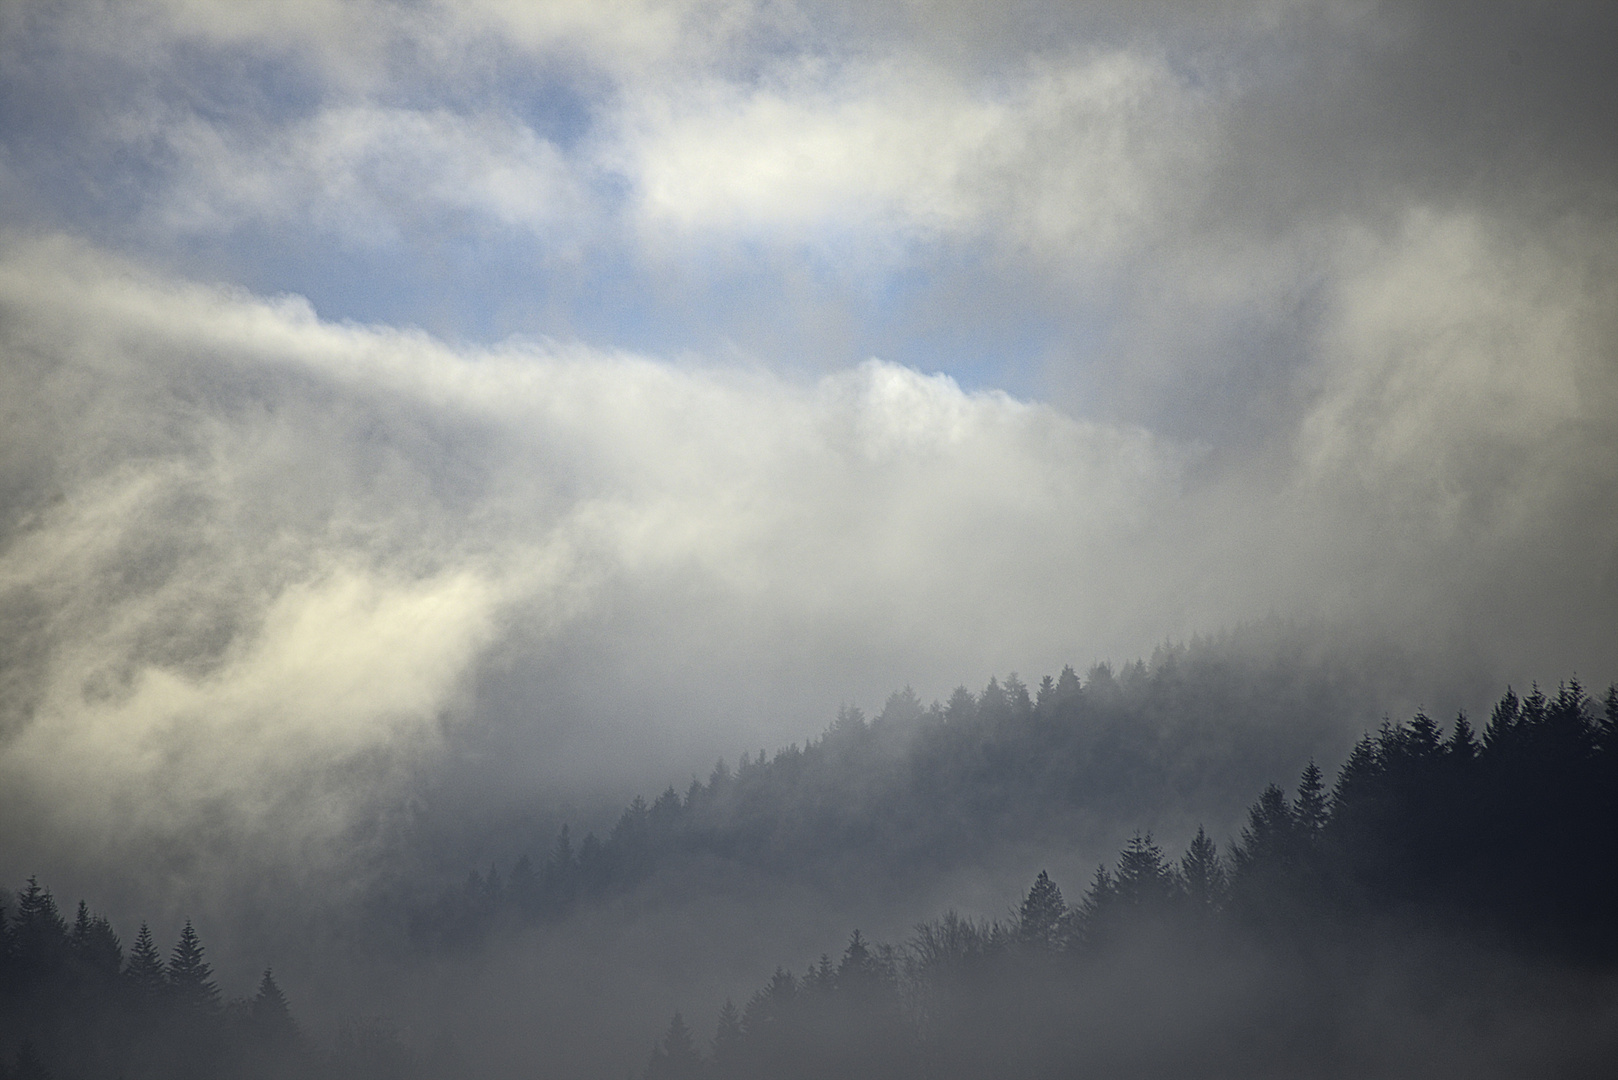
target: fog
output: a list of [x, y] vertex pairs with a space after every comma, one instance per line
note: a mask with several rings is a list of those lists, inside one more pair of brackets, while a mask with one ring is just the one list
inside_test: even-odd
[[[1025, 682], [1235, 631], [1257, 670], [1279, 653], [1341, 692], [1316, 715], [1274, 720], [1277, 767], [1337, 763], [1384, 716], [1483, 714], [1506, 686], [1618, 680], [1618, 214], [1614, 16], [1604, 5], [1278, 3], [829, 5], [721, 0], [454, 4], [324, 0], [261, 9], [210, 0], [23, 3], [0, 13], [0, 884], [45, 880], [124, 919], [200, 917], [244, 980], [310, 902], [339, 909], [415, 874], [418, 893], [547, 844], [561, 823], [604, 832], [632, 796], [707, 777], [714, 761], [815, 739], [845, 705], [875, 713], [907, 684], [924, 704], [1020, 671]], [[811, 902], [795, 944], [742, 949], [743, 995], [858, 916], [890, 937], [952, 905], [999, 915], [1045, 858], [1083, 874], [1133, 827], [1234, 829], [1254, 791], [1223, 794], [974, 869], [956, 868], [888, 903]], [[288, 958], [311, 994], [349, 978]]]

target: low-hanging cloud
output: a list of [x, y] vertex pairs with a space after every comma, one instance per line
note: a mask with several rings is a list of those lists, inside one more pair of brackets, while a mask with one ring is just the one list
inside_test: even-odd
[[1275, 613], [1402, 647], [1449, 701], [1487, 701], [1507, 679], [1611, 679], [1618, 578], [1618, 280], [1601, 13], [1572, 4], [1532, 18], [1506, 6], [1461, 26], [1434, 7], [1319, 3], [1222, 5], [1214, 17], [1169, 5], [889, 6], [836, 16], [813, 4], [241, 4], [14, 4], [0, 13], [0, 580], [0, 795], [13, 873], [38, 853], [242, 829], [286, 854], [383, 835], [406, 794], [459, 759], [487, 786], [679, 779], [696, 761], [814, 733], [842, 700], [870, 705], [907, 680], [929, 697], [1015, 669], [1030, 677]]
[[[873, 697], [908, 679], [932, 694], [995, 670], [1146, 649], [1156, 640], [1272, 613], [1372, 624], [1414, 649], [1429, 638], [1497, 661], [1578, 662], [1594, 678], [1611, 639], [1600, 599], [1614, 593], [1613, 429], [1599, 349], [1607, 317], [1590, 283], [1568, 287], [1569, 259], [1506, 247], [1474, 221], [1421, 219], [1357, 248], [1321, 358], [1322, 385], [1296, 434], [1293, 461], [1240, 474], [1203, 466], [1200, 452], [1138, 429], [1076, 421], [1048, 407], [876, 361], [808, 383], [544, 342], [458, 350], [420, 334], [322, 322], [305, 305], [154, 276], [70, 240], [14, 241], [0, 271], [8, 409], [2, 603], [10, 642], [3, 749], [11, 821], [112, 844], [181, 830], [223, 809], [248, 831], [272, 825], [293, 844], [343, 835], [432, 764], [448, 733], [468, 729], [524, 752], [501, 766], [508, 776], [558, 780], [605, 746], [630, 754], [620, 767], [649, 773], [667, 748], [802, 737], [837, 699]], [[1437, 313], [1387, 300], [1419, 272]], [[1512, 608], [1490, 620], [1491, 598], [1505, 594]], [[50, 793], [83, 781], [68, 802]]]

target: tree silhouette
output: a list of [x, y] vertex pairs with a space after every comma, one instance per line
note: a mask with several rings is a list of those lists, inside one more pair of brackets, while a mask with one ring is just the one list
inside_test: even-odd
[[1018, 915], [1017, 937], [1020, 942], [1041, 949], [1054, 951], [1065, 944], [1068, 909], [1059, 889], [1050, 879], [1046, 871], [1041, 870], [1021, 905]]
[[297, 1037], [297, 1028], [284, 994], [274, 979], [271, 969], [266, 968], [250, 1007], [252, 1025], [261, 1038], [273, 1042], [289, 1042]]
[[199, 1014], [208, 1014], [216, 1011], [220, 1003], [219, 991], [212, 979], [211, 966], [204, 960], [204, 949], [191, 921], [187, 919], [171, 954], [167, 970], [167, 982], [172, 997], [182, 1009]]
[[147, 924], [142, 922], [134, 944], [130, 951], [125, 974], [140, 1001], [151, 1004], [162, 999], [167, 989], [167, 980], [164, 965]]
[[1179, 870], [1180, 883], [1193, 911], [1204, 916], [1216, 914], [1224, 905], [1227, 886], [1226, 873], [1216, 845], [1207, 835], [1203, 827], [1199, 824], [1197, 833], [1180, 861]]
[[676, 1011], [663, 1038], [653, 1051], [645, 1074], [646, 1080], [703, 1080], [704, 1068], [702, 1057], [697, 1049], [691, 1032], [680, 1013]]

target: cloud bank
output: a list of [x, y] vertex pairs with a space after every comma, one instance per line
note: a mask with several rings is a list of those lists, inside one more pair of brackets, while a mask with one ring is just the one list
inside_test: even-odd
[[871, 705], [905, 681], [929, 696], [1012, 669], [1038, 674], [1273, 615], [1388, 644], [1455, 701], [1488, 700], [1508, 678], [1618, 678], [1618, 237], [1606, 10], [1278, 2], [1187, 13], [1172, 5], [885, 5], [855, 13], [809, 4], [303, 4], [12, 4], [0, 18], [0, 605], [0, 772], [10, 873], [65, 845], [105, 852], [169, 837], [228, 860], [244, 830], [298, 858], [384, 836], [404, 819], [407, 794], [450, 762], [493, 790], [662, 779], [716, 753], [804, 738], [844, 700]]

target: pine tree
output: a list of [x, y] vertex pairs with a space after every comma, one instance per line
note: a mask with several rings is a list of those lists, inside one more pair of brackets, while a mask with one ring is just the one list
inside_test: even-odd
[[1096, 873], [1077, 910], [1076, 920], [1080, 944], [1089, 949], [1094, 950], [1103, 944], [1108, 934], [1113, 911], [1116, 905], [1116, 891], [1113, 879], [1105, 864], [1097, 867]]
[[769, 983], [750, 998], [743, 1011], [742, 1024], [744, 1033], [749, 1040], [764, 1036], [767, 1032], [779, 1026], [790, 1012], [797, 997], [798, 984], [790, 972], [777, 966]]
[[738, 1080], [743, 1066], [744, 1036], [740, 1012], [731, 1000], [727, 998], [720, 1012], [716, 1032], [712, 1042], [711, 1058], [715, 1077], [719, 1080]]
[[1131, 909], [1161, 909], [1172, 898], [1173, 882], [1169, 869], [1163, 860], [1161, 848], [1152, 841], [1151, 833], [1136, 833], [1120, 855], [1117, 872], [1114, 877], [1113, 892], [1118, 904]]
[[204, 961], [204, 949], [191, 921], [187, 920], [171, 955], [167, 971], [168, 983], [172, 995], [182, 1008], [199, 1013], [212, 1013], [219, 1008], [219, 992], [211, 977], [211, 967]]
[[1480, 748], [1479, 744], [1464, 711], [1458, 714], [1450, 737], [1445, 744], [1445, 751], [1453, 761], [1470, 762], [1476, 758]]
[[1022, 682], [1016, 673], [1012, 672], [1007, 677], [1004, 688], [1012, 717], [1017, 720], [1025, 720], [1032, 715], [1033, 707], [1027, 686]]
[[90, 935], [91, 917], [85, 900], [79, 899], [74, 923], [69, 935], [70, 942], [76, 951], [81, 950]]
[[957, 687], [952, 693], [945, 708], [945, 720], [952, 725], [965, 725], [977, 718], [977, 702], [969, 690], [963, 685]]
[[99, 915], [93, 915], [81, 942], [75, 942], [81, 961], [91, 969], [109, 976], [117, 976], [123, 965], [123, 954], [121, 941], [106, 918]]
[[67, 925], [60, 914], [50, 890], [39, 885], [36, 877], [30, 876], [27, 881], [27, 887], [17, 892], [17, 909], [12, 921], [11, 942], [13, 958], [23, 971], [31, 973], [35, 977], [60, 971], [70, 949], [70, 939]]
[[1017, 928], [1017, 937], [1020, 942], [1040, 949], [1055, 950], [1062, 946], [1067, 919], [1067, 906], [1058, 887], [1051, 881], [1046, 871], [1041, 870], [1020, 907]]
[[1057, 704], [1079, 698], [1082, 692], [1080, 678], [1070, 665], [1065, 665], [1062, 670], [1055, 686], [1055, 694], [1054, 703]]
[[1198, 831], [1181, 860], [1179, 870], [1181, 886], [1194, 911], [1206, 914], [1216, 913], [1224, 904], [1226, 888], [1226, 874], [1215, 844], [1207, 836], [1203, 827], [1199, 825]]
[[1290, 868], [1295, 860], [1296, 824], [1293, 811], [1280, 787], [1270, 784], [1249, 811], [1249, 824], [1243, 828], [1240, 843], [1232, 853], [1239, 874], [1284, 871]]
[[695, 1045], [692, 1035], [678, 1011], [673, 1017], [669, 1028], [658, 1046], [654, 1048], [645, 1076], [647, 1080], [702, 1080], [704, 1071], [702, 1058]]
[[124, 975], [133, 987], [138, 1000], [148, 1004], [156, 1002], [163, 997], [167, 989], [167, 980], [163, 963], [147, 924], [142, 922], [135, 942], [131, 949]]
[[1328, 818], [1328, 806], [1324, 791], [1322, 772], [1312, 759], [1301, 774], [1297, 797], [1293, 809], [1293, 817], [1302, 840], [1309, 844], [1316, 842]]
[[1055, 684], [1051, 676], [1045, 675], [1041, 680], [1036, 693], [1034, 707], [1038, 714], [1044, 716], [1048, 715], [1054, 706], [1056, 694]]
[[274, 980], [271, 969], [266, 968], [259, 987], [250, 1007], [250, 1015], [253, 1028], [260, 1037], [270, 1042], [289, 1042], [296, 1038], [297, 1028], [284, 994]]
[[1424, 758], [1432, 757], [1439, 753], [1442, 743], [1441, 736], [1437, 724], [1422, 711], [1418, 710], [1410, 725], [1408, 742], [1410, 749], [1416, 756]]
[[1009, 719], [1011, 715], [1011, 707], [1006, 693], [996, 678], [992, 676], [978, 700], [977, 705], [979, 718], [983, 723], [993, 725], [1001, 723]]

